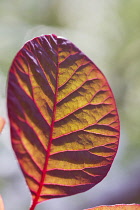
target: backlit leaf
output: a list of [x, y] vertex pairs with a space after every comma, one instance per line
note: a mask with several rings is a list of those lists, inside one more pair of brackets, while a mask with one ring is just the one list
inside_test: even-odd
[[119, 205], [105, 206], [100, 206], [88, 209], [86, 210], [140, 210], [140, 205], [138, 204], [117, 204]]
[[46, 35], [34, 39], [26, 43], [16, 56], [10, 69], [8, 84], [8, 112], [10, 121], [11, 131], [12, 145], [32, 195], [33, 203], [31, 209], [34, 209], [37, 203], [41, 202], [48, 199], [71, 195], [88, 190], [102, 180], [106, 175], [111, 165], [117, 150], [119, 135], [119, 121], [114, 98], [105, 77], [89, 58], [84, 55], [76, 46], [66, 39], [52, 35]]

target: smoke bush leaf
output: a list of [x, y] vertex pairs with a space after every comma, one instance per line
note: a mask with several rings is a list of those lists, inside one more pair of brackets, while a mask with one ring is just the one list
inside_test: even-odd
[[111, 90], [105, 77], [93, 62], [85, 55], [72, 43], [64, 38], [53, 35], [44, 35], [27, 42], [17, 54], [12, 64], [9, 72], [8, 87], [8, 112], [10, 121], [12, 145], [29, 188], [32, 195], [33, 202], [31, 208], [32, 210], [39, 203], [48, 199], [66, 196], [86, 191], [101, 181], [106, 175], [110, 168], [116, 153], [118, 147], [119, 131], [119, 122], [117, 110], [114, 98]]

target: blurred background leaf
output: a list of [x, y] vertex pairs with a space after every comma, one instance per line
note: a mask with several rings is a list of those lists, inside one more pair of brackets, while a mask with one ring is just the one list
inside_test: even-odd
[[107, 176], [102, 182], [92, 189], [85, 193], [65, 198], [51, 200], [38, 205], [37, 210], [57, 210], [61, 209], [74, 210], [80, 210], [90, 208], [99, 205], [109, 205], [117, 203], [140, 203], [140, 182], [139, 178], [140, 170], [140, 166], [139, 162], [140, 156], [140, 108], [139, 110], [140, 102], [140, 61], [139, 57], [140, 53], [140, 0], [110, 0], [106, 1], [78, 0], [73, 1], [65, 0], [42, 0], [38, 1], [16, 0], [0, 0], [0, 95], [0, 116], [6, 118], [6, 124], [0, 137], [0, 191], [4, 200], [6, 210], [27, 210], [30, 203], [30, 195], [23, 178], [11, 147], [6, 106], [6, 90], [7, 74], [12, 61], [16, 53], [23, 45], [28, 40], [40, 35], [53, 33], [65, 37], [74, 43], [86, 54], [93, 60], [106, 76], [113, 90], [117, 103], [119, 111], [121, 123], [121, 138], [119, 150], [113, 165]]

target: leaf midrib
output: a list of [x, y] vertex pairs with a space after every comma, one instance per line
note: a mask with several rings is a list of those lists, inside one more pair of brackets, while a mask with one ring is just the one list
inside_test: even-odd
[[[58, 49], [58, 43], [56, 44], [57, 46], [57, 63], [56, 80], [55, 91], [54, 98], [54, 102], [53, 111], [52, 120], [50, 128], [50, 135], [48, 143], [48, 147], [47, 154], [45, 160], [44, 166], [41, 177], [40, 183], [35, 199], [34, 199], [31, 207], [30, 210], [34, 210], [34, 209], [37, 204], [40, 197], [41, 191], [44, 184], [44, 182], [47, 170], [48, 163], [50, 155], [52, 139], [54, 126], [55, 121], [56, 107], [57, 101], [58, 85], [58, 80], [59, 68]], [[56, 43], [58, 39], [56, 37]]]

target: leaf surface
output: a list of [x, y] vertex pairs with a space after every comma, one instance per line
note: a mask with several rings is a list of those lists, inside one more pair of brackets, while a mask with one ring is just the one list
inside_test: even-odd
[[140, 205], [138, 204], [116, 204], [118, 205], [106, 206], [100, 206], [88, 209], [86, 210], [140, 210]]
[[48, 199], [71, 195], [88, 190], [102, 180], [106, 175], [111, 165], [117, 150], [119, 135], [119, 120], [114, 98], [111, 90], [104, 76], [92, 61], [86, 56], [72, 43], [64, 38], [58, 37], [54, 35], [46, 35], [36, 38], [26, 43], [16, 56], [10, 68], [8, 83], [8, 112], [10, 121], [12, 145], [32, 195], [33, 202], [32, 209], [38, 203]]

